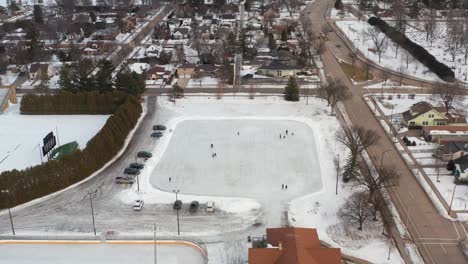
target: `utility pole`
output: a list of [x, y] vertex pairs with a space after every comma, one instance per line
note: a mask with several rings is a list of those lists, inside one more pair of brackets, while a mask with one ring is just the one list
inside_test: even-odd
[[102, 194], [102, 186], [99, 186], [96, 190], [92, 191], [88, 191], [86, 195], [85, 195], [83, 199], [89, 197], [90, 203], [91, 213], [92, 217], [92, 221], [94, 234], [95, 236], [97, 235], [95, 223], [94, 211], [93, 204], [93, 200], [96, 196], [99, 190]]
[[[338, 185], [339, 177], [339, 173], [341, 169], [340, 168], [340, 157], [338, 153], [337, 156], [335, 164], [336, 168], [336, 196], [338, 193]], [[336, 145], [335, 146], [336, 148]]]

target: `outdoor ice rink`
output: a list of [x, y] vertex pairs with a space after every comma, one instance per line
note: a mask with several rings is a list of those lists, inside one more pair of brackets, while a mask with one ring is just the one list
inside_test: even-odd
[[[170, 192], [175, 189], [179, 189], [181, 193], [214, 196], [230, 196], [255, 198], [263, 202], [271, 199], [284, 201], [320, 190], [322, 186], [320, 174], [320, 166], [317, 155], [314, 133], [310, 127], [302, 122], [287, 120], [268, 120], [222, 119], [220, 120], [185, 120], [178, 124], [166, 150], [151, 176], [150, 182], [155, 187]], [[288, 190], [282, 190], [282, 183], [288, 186]], [[280, 140], [280, 134], [285, 137]], [[215, 152], [217, 157], [212, 157]]]

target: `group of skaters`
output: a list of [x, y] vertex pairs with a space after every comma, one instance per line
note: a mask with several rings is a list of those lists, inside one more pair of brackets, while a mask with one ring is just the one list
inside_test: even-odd
[[[287, 130], [285, 130], [285, 135], [282, 135], [280, 132], [279, 137], [281, 139], [285, 139], [288, 134], [289, 131]], [[291, 135], [294, 136], [294, 134], [292, 131]]]
[[[213, 153], [212, 154], [212, 158], [217, 157], [217, 153], [215, 152]], [[211, 147], [213, 150], [214, 145], [215, 144], [211, 143]]]
[[287, 184], [282, 184], [282, 188], [283, 190], [287, 190], [288, 188]]

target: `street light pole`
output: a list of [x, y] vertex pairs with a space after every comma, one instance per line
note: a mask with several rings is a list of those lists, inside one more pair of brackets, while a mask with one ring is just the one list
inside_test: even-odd
[[383, 151], [381, 155], [380, 168], [380, 172], [384, 171], [383, 170], [383, 160], [384, 154], [387, 152], [392, 150], [389, 149], [384, 151]]
[[157, 264], [157, 246], [156, 231], [156, 226], [157, 225], [153, 224], [154, 238], [154, 264]]
[[137, 173], [136, 177], [137, 183], [137, 192], [141, 191], [140, 190], [139, 181], [139, 176]]
[[[10, 221], [12, 232], [13, 236], [15, 236], [15, 231], [13, 222], [11, 212], [11, 207], [12, 206], [8, 205], [8, 210]], [[9, 190], [1, 190], [0, 193], [7, 193], [8, 198], [8, 202], [10, 202]]]
[[451, 199], [449, 208], [448, 215], [450, 215], [451, 211], [451, 209], [455, 193], [457, 185], [455, 183], [454, 188]]
[[93, 228], [94, 234], [96, 237], [96, 229], [95, 224], [94, 211], [93, 206], [92, 197], [93, 196], [89, 195], [90, 200], [90, 204], [92, 216]]
[[[179, 209], [176, 209], [177, 221], [177, 227], [178, 235], [180, 235], [180, 228], [179, 213]], [[178, 193], [181, 191], [177, 189], [178, 190], [173, 190], [173, 191], [176, 195], [176, 202], [178, 199]]]

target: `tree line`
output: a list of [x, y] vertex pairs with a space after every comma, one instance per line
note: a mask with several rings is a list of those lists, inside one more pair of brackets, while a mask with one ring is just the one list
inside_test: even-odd
[[[19, 171], [20, 170], [5, 171], [0, 174], [0, 190], [9, 190], [9, 193], [1, 193], [0, 208], [12, 207], [52, 193], [58, 191], [84, 179], [99, 169], [114, 157], [123, 146], [126, 139], [129, 133], [135, 126], [142, 112], [142, 108], [137, 97], [128, 94], [123, 102], [109, 118], [102, 129], [89, 141], [84, 149], [80, 149], [69, 155], [66, 155], [59, 160], [51, 160], [43, 164], [32, 167]], [[118, 101], [121, 99], [115, 92]]]
[[63, 90], [72, 92], [87, 91], [98, 91], [105, 92], [115, 89], [136, 95], [142, 94], [145, 89], [145, 78], [144, 74], [139, 74], [129, 69], [128, 65], [124, 65], [118, 72], [114, 78], [113, 73], [115, 69], [111, 61], [104, 59], [99, 60], [96, 64], [91, 60], [87, 59], [82, 59], [77, 62], [69, 64], [65, 64], [61, 69], [59, 75], [59, 85]]
[[427, 67], [443, 80], [445, 81], [452, 82], [455, 80], [455, 73], [445, 64], [440, 62], [431, 54], [427, 50], [421, 46], [413, 42], [409, 39], [402, 33], [395, 28], [389, 25], [381, 19], [376, 17], [371, 17], [368, 21], [369, 24], [378, 28], [382, 32], [387, 35], [390, 39], [400, 46], [406, 50], [414, 57], [420, 62]]
[[43, 115], [58, 114], [97, 114], [101, 115], [114, 113], [121, 104], [125, 102], [127, 95], [126, 93], [118, 91], [100, 93], [96, 91], [73, 93], [65, 91], [55, 95], [47, 95], [27, 94], [22, 97], [20, 109], [21, 113], [30, 115], [37, 114]]

